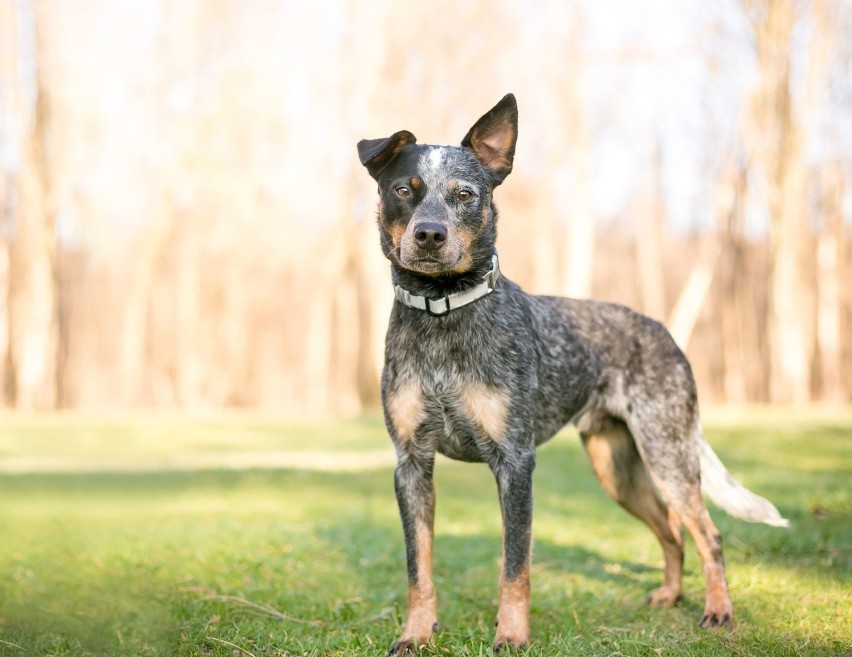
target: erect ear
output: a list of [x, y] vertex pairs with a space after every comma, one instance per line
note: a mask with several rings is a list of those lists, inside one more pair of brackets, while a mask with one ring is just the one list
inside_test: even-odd
[[357, 145], [360, 161], [365, 166], [372, 177], [377, 180], [380, 173], [397, 154], [404, 145], [411, 143], [416, 143], [416, 138], [411, 132], [403, 130], [395, 133], [389, 137], [381, 139], [361, 140]]
[[482, 163], [491, 170], [495, 186], [500, 184], [512, 170], [517, 135], [518, 119], [517, 105], [514, 95], [510, 93], [505, 96], [490, 110], [475, 123], [461, 142], [461, 146], [471, 148]]

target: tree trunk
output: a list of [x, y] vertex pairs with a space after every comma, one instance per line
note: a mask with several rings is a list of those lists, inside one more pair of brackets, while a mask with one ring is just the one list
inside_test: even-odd
[[44, 150], [45, 128], [45, 101], [39, 79], [36, 15], [33, 3], [4, 0], [0, 4], [0, 41], [11, 46], [6, 52], [10, 59], [0, 61], [0, 85], [3, 89], [6, 119], [3, 131], [13, 153], [17, 154], [10, 167], [3, 171], [6, 182], [4, 214], [8, 227], [8, 358], [14, 406], [26, 410], [54, 408], [57, 398], [57, 361], [58, 341], [57, 288], [55, 272], [55, 236], [48, 206], [48, 182]]
[[723, 177], [721, 191], [727, 190], [729, 198], [717, 211], [717, 224], [719, 232], [723, 236], [720, 301], [719, 311], [721, 322], [724, 373], [723, 388], [726, 403], [743, 404], [749, 401], [748, 384], [749, 371], [760, 370], [753, 365], [760, 360], [756, 350], [750, 352], [747, 343], [747, 332], [743, 322], [748, 312], [744, 302], [747, 292], [743, 284], [746, 279], [744, 268], [744, 248], [742, 232], [743, 205], [747, 184], [747, 169], [730, 167]]
[[636, 240], [638, 276], [639, 289], [643, 312], [653, 318], [662, 321], [666, 316], [665, 284], [663, 274], [663, 259], [662, 255], [663, 229], [665, 222], [665, 207], [662, 186], [662, 157], [659, 142], [656, 143], [651, 180], [649, 181], [650, 195], [640, 207]]
[[[9, 365], [9, 333], [10, 325], [9, 310], [7, 302], [10, 288], [9, 273], [10, 266], [8, 246], [0, 241], [0, 407], [9, 407], [12, 401], [11, 394], [12, 389], [11, 372]], [[5, 207], [4, 201], [5, 197], [3, 180], [0, 180], [0, 208]]]
[[842, 380], [842, 309], [843, 289], [848, 275], [845, 271], [845, 239], [842, 207], [843, 181], [838, 164], [824, 170], [822, 177], [822, 203], [826, 225], [817, 245], [817, 285], [818, 295], [817, 312], [818, 340], [820, 363], [820, 388], [822, 400], [834, 403], [842, 403], [845, 399]]
[[813, 362], [815, 337], [815, 302], [811, 278], [811, 244], [806, 211], [806, 179], [802, 133], [794, 118], [790, 88], [790, 58], [795, 20], [795, 11], [791, 0], [767, 0], [761, 2], [754, 21], [758, 56], [759, 88], [754, 99], [751, 134], [756, 159], [760, 162], [767, 185], [771, 218], [770, 233], [770, 293], [769, 316], [770, 368], [770, 396], [772, 401], [786, 403], [807, 403], [811, 398], [811, 370]]
[[705, 237], [699, 247], [698, 256], [671, 312], [667, 324], [674, 340], [682, 350], [686, 350], [697, 322], [710, 290], [717, 262], [721, 252], [720, 243], [716, 236], [711, 234]]
[[[821, 216], [821, 233], [817, 242], [816, 266], [817, 286], [817, 337], [819, 374], [818, 385], [820, 396], [824, 401], [840, 404], [845, 400], [842, 376], [843, 351], [842, 340], [843, 293], [846, 282], [844, 250], [845, 243], [843, 209], [844, 181], [839, 162], [834, 161], [817, 171], [820, 197], [818, 203]], [[806, 122], [817, 123], [820, 108], [824, 105], [824, 95], [829, 87], [828, 74], [832, 52], [836, 47], [838, 32], [827, 11], [823, 0], [812, 0], [811, 12], [813, 34], [808, 53], [808, 75], [805, 102]]]
[[564, 276], [564, 292], [568, 297], [587, 298], [592, 295], [592, 286], [595, 250], [595, 224], [590, 193], [590, 171], [591, 149], [582, 93], [582, 81], [583, 71], [581, 55], [578, 47], [582, 26], [579, 11], [575, 11], [569, 36], [569, 51], [567, 61], [569, 74], [568, 105], [565, 118], [567, 125], [567, 146], [569, 153], [570, 172], [568, 205], [569, 209], [567, 236], [567, 261]]
[[[554, 214], [554, 205], [549, 194], [546, 198], [537, 197], [529, 200], [525, 210], [528, 214], [529, 229], [528, 234], [529, 251], [525, 256], [529, 258], [531, 273], [531, 289], [538, 294], [559, 294], [559, 254], [557, 246], [558, 241], [553, 238], [557, 233], [557, 225]], [[571, 286], [570, 279], [574, 275], [570, 272], [575, 254], [575, 245], [570, 243], [574, 217], [569, 217], [569, 251], [567, 267], [565, 293], [570, 296], [583, 296], [583, 290]]]
[[354, 416], [363, 409], [359, 387], [359, 369], [364, 363], [364, 354], [359, 352], [363, 347], [365, 338], [362, 317], [359, 307], [358, 281], [356, 277], [357, 264], [351, 256], [345, 256], [343, 268], [334, 285], [332, 321], [332, 350], [330, 366], [330, 381], [332, 392], [332, 410], [347, 416]]
[[[363, 169], [355, 158], [353, 149], [350, 158], [341, 219], [332, 239], [340, 240], [346, 263], [334, 285], [344, 292], [335, 294], [335, 311], [338, 315], [333, 334], [335, 342], [331, 347], [338, 359], [349, 353], [349, 357], [339, 362], [333, 362], [332, 367], [346, 366], [351, 372], [331, 372], [330, 376], [335, 385], [335, 408], [351, 415], [367, 407], [377, 406], [379, 401], [379, 372], [383, 358], [384, 331], [391, 302], [388, 281], [388, 264], [380, 251], [373, 218], [376, 199], [373, 182], [366, 183]], [[362, 39], [359, 35], [372, 31], [382, 31], [393, 17], [384, 3], [377, 0], [346, 3], [351, 42], [344, 47], [348, 55], [348, 74], [340, 77], [343, 95], [351, 98], [347, 134], [362, 134], [371, 112], [382, 102], [381, 88], [389, 80], [379, 75], [360, 76], [353, 71], [380, 71], [385, 67], [389, 44], [389, 39]], [[386, 74], [394, 81], [401, 73], [392, 67]], [[364, 189], [371, 190], [365, 197]], [[353, 80], [359, 81], [352, 88]]]
[[332, 307], [334, 302], [333, 285], [323, 273], [315, 284], [315, 294], [311, 295], [306, 303], [307, 307], [304, 332], [305, 341], [301, 372], [304, 376], [304, 385], [300, 395], [306, 410], [316, 412], [333, 407], [330, 391], [330, 382], [333, 346], [333, 330], [335, 315]]

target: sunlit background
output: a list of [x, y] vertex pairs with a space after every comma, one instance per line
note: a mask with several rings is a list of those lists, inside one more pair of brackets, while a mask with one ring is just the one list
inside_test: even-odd
[[692, 361], [702, 399], [712, 404], [846, 402], [852, 398], [852, 275], [848, 262], [852, 230], [852, 8], [847, 0], [650, 0], [402, 3], [379, 0], [304, 2], [266, 1], [0, 0], [0, 403], [15, 409], [262, 409], [285, 413], [357, 413], [376, 404], [385, 325], [392, 301], [388, 267], [377, 245], [374, 184], [357, 161], [355, 142], [408, 128], [424, 143], [457, 144], [474, 121], [510, 90], [519, 99], [520, 133], [514, 171], [498, 192], [501, 269], [530, 292], [590, 296], [625, 303], [665, 322]]

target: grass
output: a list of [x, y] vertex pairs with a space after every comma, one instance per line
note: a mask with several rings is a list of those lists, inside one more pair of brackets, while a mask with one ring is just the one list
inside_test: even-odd
[[[4, 418], [0, 430], [0, 655], [90, 655], [271, 656], [380, 655], [396, 637], [405, 609], [405, 584], [402, 536], [394, 502], [388, 444], [379, 418], [369, 417], [353, 422], [288, 422], [254, 417], [101, 419], [63, 416]], [[734, 631], [706, 632], [696, 628], [703, 602], [703, 583], [695, 551], [688, 543], [684, 602], [673, 610], [648, 610], [642, 604], [645, 593], [660, 583], [661, 553], [651, 533], [609, 501], [594, 480], [574, 434], [568, 432], [542, 448], [536, 473], [531, 657], [558, 655], [841, 655], [852, 645], [852, 487], [852, 416], [749, 414], [706, 421], [706, 434], [730, 469], [753, 489], [771, 498], [793, 523], [788, 531], [752, 525], [712, 512], [723, 535], [736, 619]], [[438, 465], [435, 571], [443, 630], [424, 655], [490, 655], [500, 551], [500, 522], [493, 479], [485, 467], [441, 460]], [[247, 451], [258, 457], [303, 454], [375, 455], [355, 471], [324, 471], [278, 458], [276, 468], [234, 467], [232, 459]]]

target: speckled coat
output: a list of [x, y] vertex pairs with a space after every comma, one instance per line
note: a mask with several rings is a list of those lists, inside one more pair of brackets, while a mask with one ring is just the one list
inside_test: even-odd
[[[486, 462], [496, 477], [504, 527], [504, 547], [495, 648], [524, 646], [529, 640], [529, 569], [535, 449], [571, 421], [577, 425], [594, 470], [605, 489], [630, 512], [646, 522], [661, 542], [666, 561], [664, 585], [649, 595], [649, 603], [668, 607], [681, 596], [682, 524], [694, 536], [707, 580], [707, 600], [701, 626], [730, 625], [732, 609], [725, 581], [721, 541], [705, 507], [700, 488], [702, 470], [712, 484], [706, 492], [734, 515], [771, 524], [783, 524], [776, 508], [735, 482], [701, 436], [695, 383], [688, 363], [662, 324], [616, 304], [526, 294], [503, 274], [481, 298], [439, 316], [397, 301], [393, 308], [387, 333], [381, 392], [387, 427], [399, 457], [394, 481], [406, 542], [410, 607], [400, 640], [391, 647], [391, 654], [403, 653], [428, 640], [437, 627], [437, 602], [431, 571], [435, 495], [432, 480], [435, 452], [463, 461]], [[389, 137], [358, 142], [359, 157], [378, 184], [380, 246], [390, 261], [393, 284], [413, 295], [436, 300], [476, 288], [490, 270], [496, 243], [497, 212], [491, 194], [512, 169], [517, 131], [517, 106], [511, 93], [475, 123], [458, 147], [419, 145], [408, 130]]]

